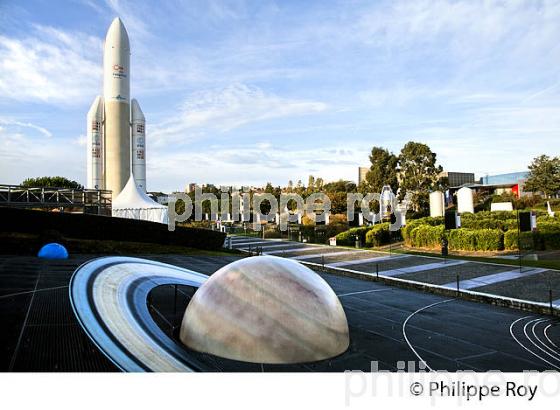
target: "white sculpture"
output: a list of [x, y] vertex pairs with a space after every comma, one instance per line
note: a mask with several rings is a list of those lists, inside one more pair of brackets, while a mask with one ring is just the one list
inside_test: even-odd
[[429, 197], [430, 207], [430, 217], [440, 217], [444, 216], [444, 194], [440, 191], [435, 191], [430, 193]]
[[473, 196], [472, 189], [464, 187], [457, 191], [457, 209], [459, 213], [465, 213], [467, 212], [474, 213]]
[[550, 203], [551, 202], [547, 201], [547, 210], [548, 214], [550, 217], [554, 217], [555, 216], [555, 212], [551, 209]]

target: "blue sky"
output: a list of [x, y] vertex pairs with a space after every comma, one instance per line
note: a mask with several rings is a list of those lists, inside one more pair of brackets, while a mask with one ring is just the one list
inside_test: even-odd
[[85, 116], [92, 101], [102, 90], [102, 44], [112, 18], [121, 16], [131, 40], [131, 95], [139, 101], [147, 119], [148, 190], [182, 190], [188, 182], [227, 184], [286, 184], [289, 179], [306, 181], [309, 173], [327, 180], [357, 179], [357, 167], [368, 163], [367, 155], [373, 145], [382, 145], [396, 152], [410, 139], [426, 143], [438, 154], [438, 160], [445, 169], [481, 175], [524, 170], [533, 157], [541, 154], [558, 155], [560, 148], [560, 2], [556, 1], [305, 1], [92, 1], [0, 1], [0, 183], [17, 183], [29, 176], [62, 175], [85, 183]]

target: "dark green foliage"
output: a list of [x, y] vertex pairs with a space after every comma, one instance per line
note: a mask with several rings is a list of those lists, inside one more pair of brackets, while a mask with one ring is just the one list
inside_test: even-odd
[[391, 238], [389, 228], [389, 223], [384, 223], [382, 224], [376, 225], [366, 233], [365, 240], [365, 246], [368, 247], [381, 246], [389, 243]]
[[429, 191], [437, 187], [439, 175], [442, 171], [442, 167], [436, 165], [436, 155], [427, 145], [420, 143], [410, 141], [402, 149], [398, 159], [402, 180], [401, 178], [399, 198], [403, 199], [407, 193], [412, 193], [412, 204], [413, 210], [417, 212], [423, 209], [429, 209]]
[[366, 175], [367, 191], [380, 193], [384, 185], [389, 185], [393, 192], [397, 192], [398, 188], [397, 172], [398, 160], [394, 154], [381, 147], [373, 147], [369, 157], [371, 164], [370, 168]]
[[410, 242], [411, 234], [412, 230], [417, 227], [423, 225], [435, 226], [439, 225], [443, 225], [443, 217], [438, 217], [434, 218], [430, 217], [425, 217], [423, 218], [410, 220], [405, 227], [401, 228], [401, 233], [406, 245], [411, 246], [415, 246]]
[[444, 236], [444, 225], [438, 225], [432, 226], [427, 224], [423, 224], [418, 226], [411, 230], [410, 234], [409, 239], [410, 246], [424, 248], [430, 248], [432, 249], [441, 247], [441, 242]]
[[402, 240], [401, 233], [400, 231], [390, 232], [390, 223], [383, 223], [381, 224], [377, 224], [373, 226], [365, 226], [356, 228], [352, 228], [336, 235], [337, 245], [350, 246], [355, 246], [355, 239], [358, 235], [361, 246], [372, 247], [376, 247], [386, 245], [392, 242]]
[[43, 187], [60, 188], [79, 189], [83, 189], [84, 187], [76, 181], [70, 180], [64, 177], [58, 176], [53, 177], [48, 177], [28, 178], [24, 180], [21, 184], [21, 186], [29, 188], [32, 187]]
[[[450, 249], [455, 250], [478, 251], [514, 250], [518, 248], [518, 231], [517, 212], [502, 211], [496, 212], [483, 211], [475, 214], [465, 212], [461, 217], [461, 229], [451, 230], [447, 233]], [[560, 218], [556, 217], [552, 218], [547, 215], [546, 211], [537, 210], [537, 233], [526, 232], [521, 234], [521, 250], [547, 250], [560, 249]], [[413, 247], [435, 248], [439, 246], [433, 232], [429, 228], [443, 223], [442, 218], [422, 218], [409, 221], [407, 225], [401, 229], [402, 235], [406, 245]]]
[[70, 214], [51, 212], [37, 211], [0, 207], [0, 231], [40, 234], [46, 237], [52, 237], [54, 232], [68, 238], [106, 240], [153, 243], [175, 245], [203, 249], [218, 249], [222, 247], [225, 237], [224, 233], [204, 229], [183, 227], [177, 226], [173, 232], [168, 231], [167, 225], [145, 221], [85, 214]]
[[544, 193], [548, 197], [555, 195], [560, 191], [560, 158], [557, 157], [551, 158], [546, 155], [542, 155], [535, 158], [529, 167], [529, 174], [524, 187], [525, 191], [539, 191]]
[[355, 239], [357, 235], [361, 244], [365, 244], [365, 238], [367, 231], [372, 228], [368, 226], [364, 226], [362, 227], [352, 228], [336, 235], [337, 245], [348, 246], [355, 246]]
[[502, 250], [504, 246], [504, 235], [502, 231], [498, 229], [468, 229], [462, 228], [449, 231], [448, 237], [450, 249], [455, 250], [478, 251], [493, 251]]
[[[345, 223], [334, 223], [327, 225], [321, 225], [317, 226], [311, 225], [300, 225], [299, 229], [304, 239], [311, 243], [316, 243], [329, 244], [329, 238], [336, 236], [338, 238], [339, 233], [346, 231], [349, 226]], [[345, 245], [347, 244], [338, 243], [338, 239], [336, 244]], [[352, 241], [352, 247], [354, 244]]]

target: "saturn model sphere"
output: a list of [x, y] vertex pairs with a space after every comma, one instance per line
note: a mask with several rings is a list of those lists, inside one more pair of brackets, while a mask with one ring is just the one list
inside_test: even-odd
[[298, 262], [273, 256], [258, 256], [242, 259], [232, 263], [217, 271], [198, 289], [186, 309], [180, 331], [180, 339], [187, 346], [195, 350], [235, 360], [260, 363], [298, 363], [316, 361], [342, 354], [349, 347], [349, 334], [346, 316], [337, 296], [325, 281], [317, 274]]

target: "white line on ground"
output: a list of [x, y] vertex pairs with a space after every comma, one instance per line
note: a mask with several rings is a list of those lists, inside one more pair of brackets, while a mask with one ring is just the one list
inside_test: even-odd
[[455, 260], [449, 260], [445, 262], [425, 264], [406, 267], [388, 270], [380, 271], [379, 274], [383, 276], [397, 276], [405, 274], [412, 273], [420, 272], [428, 270], [440, 269], [452, 266], [460, 265], [468, 262], [467, 261]]
[[68, 284], [63, 286], [53, 287], [27, 291], [20, 292], [2, 295], [1, 294], [0, 299], [15, 296], [32, 293], [54, 290], [64, 288], [68, 288]]
[[549, 324], [544, 330], [544, 334], [546, 339], [555, 347], [559, 349], [560, 349], [560, 347], [555, 344], [550, 338], [548, 335], [548, 330], [551, 326], [552, 328], [552, 324]]
[[[265, 250], [269, 248], [289, 247], [293, 247], [297, 245], [301, 245], [301, 243], [279, 243], [281, 244], [265, 245], [259, 245], [259, 248], [261, 248], [264, 250]], [[244, 249], [248, 249], [246, 246], [245, 248], [241, 248]]]
[[362, 291], [353, 292], [342, 294], [336, 295], [339, 297], [349, 296], [359, 294], [363, 294], [368, 293], [386, 291], [390, 291], [394, 289], [388, 288], [386, 289], [377, 289]]
[[322, 256], [326, 257], [335, 256], [340, 256], [348, 254], [352, 254], [356, 252], [354, 251], [339, 251], [341, 252], [321, 253], [317, 253], [304, 255], [288, 257], [291, 259], [298, 260], [304, 260], [308, 259], [319, 258]]
[[[459, 282], [459, 289], [470, 289], [487, 285], [501, 282], [524, 277], [529, 276], [543, 272], [547, 270], [542, 268], [537, 268], [529, 270], [520, 272], [519, 269], [504, 272], [493, 274], [483, 276], [471, 279], [465, 280]], [[456, 282], [451, 282], [441, 286], [453, 288], [455, 289], [457, 285]]]
[[343, 261], [331, 263], [326, 265], [328, 267], [341, 267], [359, 264], [363, 264], [373, 262], [400, 259], [409, 257], [412, 255], [399, 254], [401, 255], [393, 255], [374, 257], [373, 258], [359, 259], [348, 261]]
[[234, 247], [242, 246], [246, 245], [261, 244], [266, 244], [271, 242], [265, 241], [250, 241], [248, 242], [233, 242], [232, 245]]
[[[306, 246], [298, 248], [292, 250], [288, 250], [288, 252], [300, 252], [307, 251], [311, 249], [319, 249], [323, 247], [311, 245], [306, 245]], [[264, 252], [268, 255], [279, 254], [284, 253], [286, 252], [285, 248], [284, 250], [275, 250]]]
[[448, 299], [446, 300], [440, 301], [423, 307], [410, 314], [403, 323], [402, 328], [402, 332], [405, 340], [407, 344], [414, 354], [416, 355], [420, 362], [423, 362], [425, 366], [430, 372], [434, 371], [427, 363], [419, 354], [412, 345], [407, 336], [406, 331], [406, 326], [409, 320], [415, 315], [420, 312], [428, 309], [434, 306], [448, 302], [455, 299]]

